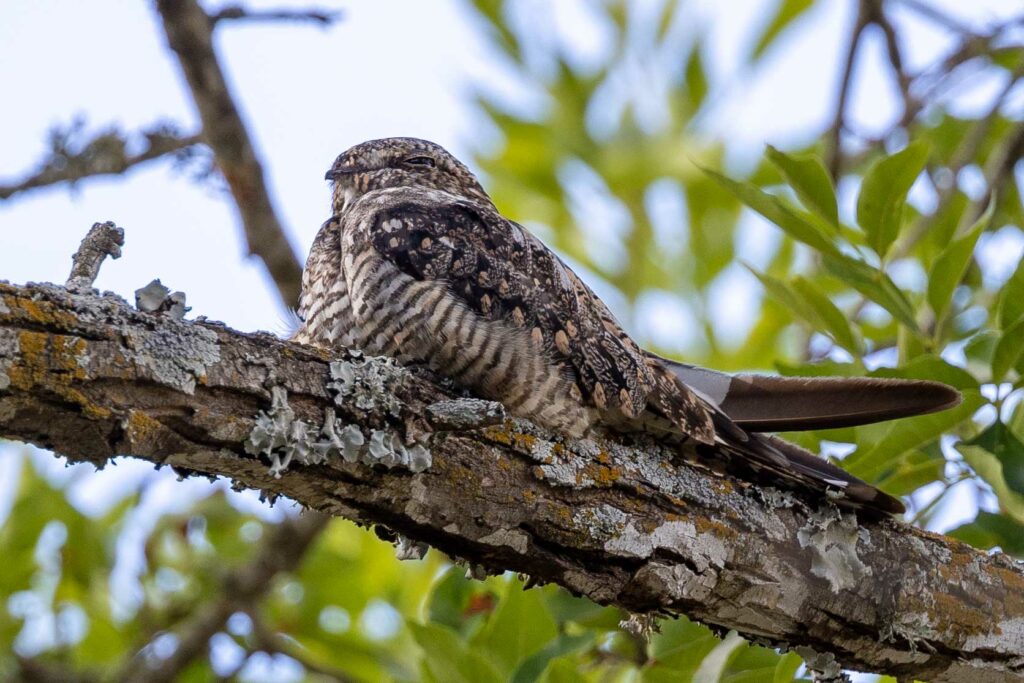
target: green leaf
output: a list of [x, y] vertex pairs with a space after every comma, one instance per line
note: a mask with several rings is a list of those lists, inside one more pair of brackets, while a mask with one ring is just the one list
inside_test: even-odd
[[748, 266], [749, 270], [762, 282], [769, 294], [778, 300], [782, 305], [808, 322], [813, 330], [827, 332], [837, 344], [856, 355], [860, 354], [862, 347], [846, 316], [839, 310], [817, 286], [802, 276], [798, 276], [790, 283], [786, 283], [765, 273], [759, 273]]
[[775, 14], [769, 22], [754, 47], [751, 60], [757, 60], [774, 42], [777, 37], [790, 25], [814, 5], [814, 0], [781, 0], [778, 4], [778, 8]]
[[697, 111], [703, 103], [708, 93], [708, 84], [706, 72], [701, 53], [702, 45], [698, 40], [693, 46], [685, 65], [685, 71], [686, 95], [690, 111]]
[[542, 676], [539, 680], [539, 683], [578, 683], [582, 680], [590, 680], [581, 677], [577, 663], [573, 658], [566, 657], [553, 660], [549, 663]]
[[1001, 329], [1006, 329], [1012, 326], [1024, 317], [1024, 259], [1022, 259], [1013, 273], [1001, 290], [998, 312], [998, 322]]
[[533, 683], [538, 680], [548, 667], [552, 660], [589, 648], [594, 643], [597, 634], [593, 630], [576, 635], [562, 634], [537, 653], [527, 658], [516, 670], [511, 679], [511, 683]]
[[1003, 331], [996, 344], [992, 359], [992, 378], [994, 382], [1001, 382], [1009, 370], [1017, 365], [1024, 353], [1024, 316], [1015, 323]]
[[921, 141], [909, 144], [903, 151], [879, 160], [868, 170], [861, 187], [857, 207], [857, 220], [867, 235], [868, 244], [882, 259], [899, 234], [907, 194], [924, 167], [928, 157], [928, 146]]
[[862, 350], [862, 345], [850, 323], [849, 319], [828, 297], [816, 284], [802, 276], [798, 276], [792, 280], [793, 289], [799, 294], [809, 307], [815, 311], [823, 326], [838, 344], [855, 355], [859, 355]]
[[878, 486], [891, 495], [898, 496], [907, 495], [924, 485], [942, 479], [945, 466], [945, 460], [939, 451], [937, 458], [922, 450], [915, 450], [907, 453], [896, 460], [893, 472], [878, 482]]
[[920, 334], [915, 318], [913, 307], [907, 298], [886, 273], [866, 263], [843, 254], [824, 255], [823, 263], [828, 271], [886, 310], [911, 331]]
[[812, 155], [795, 156], [786, 154], [771, 146], [767, 147], [767, 157], [781, 172], [805, 205], [809, 209], [833, 225], [839, 225], [838, 212], [835, 191], [828, 172], [820, 160]]
[[1017, 522], [1024, 524], [1024, 496], [1011, 489], [1007, 484], [1004, 477], [1002, 464], [997, 456], [980, 446], [961, 443], [956, 445], [957, 450], [962, 454], [965, 460], [978, 475], [991, 486], [1000, 502], [1001, 508]]
[[966, 444], [973, 446], [979, 446], [996, 456], [1002, 466], [1002, 476], [1008, 487], [1016, 493], [1024, 495], [1024, 445], [1006, 425], [998, 420]]
[[857, 450], [843, 461], [843, 467], [853, 474], [870, 482], [878, 481], [891, 470], [899, 457], [908, 451], [921, 447], [937, 439], [943, 434], [971, 416], [979, 408], [987, 402], [977, 391], [964, 391], [963, 401], [959, 406], [945, 411], [903, 419], [889, 426], [884, 436], [871, 447]]
[[928, 300], [937, 320], [941, 320], [949, 307], [954, 291], [966, 272], [976, 244], [980, 236], [990, 223], [995, 209], [995, 201], [993, 196], [983, 214], [963, 236], [955, 239], [939, 254], [930, 271], [928, 285]]
[[781, 198], [765, 192], [751, 183], [735, 181], [710, 169], [702, 168], [703, 171], [731, 192], [742, 202], [782, 229], [791, 237], [825, 254], [839, 254], [838, 249], [817, 223], [786, 202]]
[[509, 581], [496, 609], [481, 632], [471, 641], [475, 649], [483, 649], [490, 653], [490, 659], [501, 666], [505, 672], [512, 674], [524, 659], [536, 653], [556, 637], [558, 632], [557, 625], [543, 601], [540, 592], [523, 590], [521, 583]]
[[649, 648], [654, 664], [643, 669], [641, 673], [641, 680], [647, 683], [666, 683], [691, 680], [707, 654], [711, 652], [721, 642], [706, 628], [683, 617], [672, 620], [667, 620], [660, 623], [661, 631], [652, 637]]
[[431, 622], [448, 626], [458, 631], [465, 620], [465, 608], [476, 588], [473, 582], [465, 578], [465, 571], [457, 565], [449, 568], [432, 589], [427, 608], [427, 615]]
[[968, 543], [980, 549], [986, 550], [998, 546], [1006, 552], [1020, 557], [1024, 555], [1024, 524], [1017, 521], [1007, 515], [993, 513], [981, 510], [974, 521], [962, 525], [948, 532], [947, 535]]
[[926, 354], [917, 357], [905, 365], [898, 368], [879, 368], [868, 374], [873, 377], [880, 377], [933, 380], [942, 382], [960, 390], [978, 390], [980, 385], [977, 379], [964, 369], [951, 364], [939, 356]]
[[425, 667], [433, 680], [439, 683], [498, 683], [505, 680], [488, 660], [470, 648], [452, 631], [446, 627], [432, 624], [424, 625], [410, 622], [408, 625], [416, 641], [423, 650]]
[[796, 674], [798, 670], [803, 662], [800, 656], [793, 652], [789, 652], [781, 657], [775, 668], [773, 679], [773, 683], [788, 683], [796, 678]]

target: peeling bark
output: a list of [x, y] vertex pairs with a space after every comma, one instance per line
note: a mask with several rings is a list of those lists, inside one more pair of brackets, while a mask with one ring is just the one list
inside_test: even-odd
[[423, 542], [490, 572], [513, 570], [636, 613], [681, 614], [835, 666], [933, 681], [1011, 681], [1024, 676], [1024, 567], [1002, 554], [987, 555], [964, 544], [887, 519], [867, 519], [824, 505], [817, 509], [789, 493], [751, 485], [670, 462], [670, 454], [645, 440], [560, 441], [521, 420], [494, 421], [493, 406], [444, 403], [460, 397], [425, 371], [352, 355], [339, 358], [264, 334], [243, 334], [211, 322], [189, 322], [137, 311], [117, 297], [82, 295], [51, 285], [0, 285], [0, 436], [35, 444], [100, 467], [117, 455], [127, 455], [197, 473], [215, 475], [366, 524], [383, 524], [410, 543]]

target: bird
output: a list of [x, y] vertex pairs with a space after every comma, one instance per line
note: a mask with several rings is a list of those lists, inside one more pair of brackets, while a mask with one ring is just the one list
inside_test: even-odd
[[902, 502], [813, 453], [770, 433], [850, 426], [949, 409], [960, 401], [959, 392], [941, 382], [860, 377], [810, 378], [746, 374], [733, 375], [667, 359], [643, 349], [624, 329], [606, 305], [557, 254], [520, 224], [503, 216], [469, 168], [438, 144], [409, 136], [365, 141], [340, 154], [324, 176], [332, 185], [331, 214], [314, 238], [304, 270], [298, 316], [303, 321], [293, 340], [328, 349], [357, 348], [367, 354], [391, 357], [404, 364], [420, 364], [472, 394], [500, 402], [512, 413], [568, 439], [608, 432], [647, 433], [672, 445], [684, 460], [714, 470], [840, 502], [848, 507], [898, 514], [905, 510]]

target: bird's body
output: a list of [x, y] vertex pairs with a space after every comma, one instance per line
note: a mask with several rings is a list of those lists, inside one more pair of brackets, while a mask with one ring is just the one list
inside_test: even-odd
[[[479, 395], [502, 402], [510, 412], [569, 437], [582, 437], [597, 428], [660, 433], [691, 455], [740, 465], [741, 470], [770, 474], [808, 488], [836, 487], [861, 504], [895, 510], [900, 503], [793, 445], [746, 432], [722, 411], [723, 400], [709, 397], [728, 376], [675, 364], [643, 351], [621, 327], [602, 301], [550, 250], [522, 226], [501, 216], [468, 169], [437, 145], [410, 137], [365, 142], [340, 156], [327, 176], [334, 181], [334, 215], [325, 223], [313, 244], [304, 274], [300, 314], [304, 321], [296, 340], [329, 348], [354, 346], [370, 354], [392, 356], [403, 362], [419, 362]], [[686, 377], [697, 377], [696, 387], [687, 384]], [[709, 372], [710, 382], [693, 373]]]

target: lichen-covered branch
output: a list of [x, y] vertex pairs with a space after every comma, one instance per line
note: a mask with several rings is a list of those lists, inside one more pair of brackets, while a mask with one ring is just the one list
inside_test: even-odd
[[238, 209], [249, 251], [262, 260], [276, 285], [285, 305], [293, 307], [297, 305], [301, 282], [301, 266], [272, 204], [263, 169], [230, 91], [214, 50], [212, 33], [215, 23], [196, 0], [158, 0], [156, 5], [161, 17], [170, 48], [177, 56], [202, 122], [203, 137], [213, 151], [218, 166], [227, 182]]
[[361, 523], [382, 525], [412, 542], [425, 542], [488, 572], [511, 570], [632, 611], [679, 614], [771, 644], [794, 649], [819, 670], [849, 668], [933, 681], [1011, 681], [1024, 674], [1024, 567], [1001, 554], [988, 555], [959, 542], [918, 530], [891, 519], [860, 519], [827, 505], [815, 510], [787, 493], [753, 486], [677, 464], [655, 444], [639, 440], [559, 441], [522, 421], [495, 423], [487, 404], [435, 405], [460, 398], [424, 372], [352, 353], [338, 358], [263, 334], [243, 334], [214, 323], [190, 322], [135, 310], [116, 297], [80, 295], [52, 285], [0, 286], [0, 436], [41, 445], [74, 460], [103, 465], [116, 455], [130, 455], [191, 472], [218, 475]]
[[103, 223], [95, 223], [81, 243], [79, 248], [72, 258], [73, 265], [65, 286], [71, 291], [82, 294], [87, 293], [91, 290], [103, 261], [108, 256], [114, 259], [121, 257], [121, 248], [124, 244], [124, 231], [112, 222], [108, 221]]

